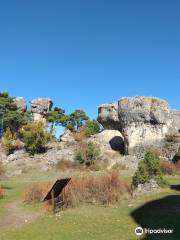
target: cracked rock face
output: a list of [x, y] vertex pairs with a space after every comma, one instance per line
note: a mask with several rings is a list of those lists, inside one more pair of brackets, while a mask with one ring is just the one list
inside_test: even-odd
[[33, 99], [30, 104], [31, 104], [31, 113], [32, 111], [34, 121], [42, 121], [46, 122], [46, 117], [49, 112], [51, 109], [53, 105], [53, 103], [51, 99], [45, 98], [40, 98], [36, 99]]
[[140, 150], [142, 146], [152, 146], [157, 144], [163, 140], [168, 133], [172, 122], [170, 114], [170, 110], [168, 105], [166, 101], [157, 98], [147, 97], [130, 97], [121, 99], [118, 103], [118, 112], [119, 120], [122, 126], [122, 131], [127, 143], [127, 153], [133, 153], [135, 148], [136, 151]]
[[109, 104], [102, 105], [99, 109], [99, 114], [98, 119], [105, 129], [113, 129], [120, 130], [124, 137], [125, 145], [126, 149], [126, 153], [131, 154], [136, 153], [142, 149], [152, 146], [157, 146], [165, 139], [168, 134], [175, 134], [179, 132], [180, 126], [180, 111], [172, 111], [169, 107], [167, 102], [161, 99], [153, 97], [145, 97], [128, 97], [120, 99], [117, 104]]

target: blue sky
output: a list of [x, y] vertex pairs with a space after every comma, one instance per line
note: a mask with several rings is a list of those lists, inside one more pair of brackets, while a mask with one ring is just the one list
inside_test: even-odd
[[180, 74], [180, 1], [154, 0], [149, 1], [129, 0], [124, 1], [118, 0], [68, 0], [64, 1], [58, 0], [33, 0], [29, 1], [19, 0], [8, 0], [0, 2], [0, 85], [1, 91], [6, 91], [15, 96], [24, 96], [27, 101], [39, 97], [50, 97], [57, 105], [65, 108], [69, 113], [77, 108], [84, 109], [91, 117], [97, 118], [97, 106], [103, 103], [116, 101], [123, 96], [144, 95], [157, 96], [168, 100], [172, 108], [179, 108]]

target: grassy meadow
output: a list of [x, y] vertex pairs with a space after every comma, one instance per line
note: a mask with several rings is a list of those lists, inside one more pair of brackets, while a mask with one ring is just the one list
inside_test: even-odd
[[[65, 172], [53, 171], [44, 173], [40, 173], [36, 171], [32, 171], [7, 181], [3, 181], [2, 183], [6, 193], [5, 197], [0, 200], [0, 240], [61, 240], [134, 240], [139, 239], [176, 240], [180, 239], [180, 191], [176, 189], [167, 188], [155, 191], [156, 192], [141, 195], [132, 199], [127, 199], [116, 205], [108, 206], [103, 206], [96, 204], [82, 204], [76, 207], [65, 209], [54, 215], [46, 210], [42, 204], [36, 204], [28, 205], [23, 202], [23, 194], [26, 188], [33, 183], [38, 182], [42, 182], [55, 181], [57, 178], [74, 175], [79, 175], [79, 172]], [[174, 229], [173, 235], [148, 235], [144, 238], [138, 238], [133, 231], [138, 226], [153, 228], [165, 228]], [[130, 181], [132, 175], [132, 171], [122, 170], [120, 174], [126, 181]], [[180, 176], [167, 177], [171, 184], [180, 184]], [[80, 174], [102, 174], [104, 173], [96, 173], [86, 172]]]

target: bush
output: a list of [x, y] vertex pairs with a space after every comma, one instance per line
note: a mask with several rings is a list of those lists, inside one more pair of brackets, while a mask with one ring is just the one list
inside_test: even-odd
[[21, 136], [24, 143], [25, 143], [25, 147], [27, 151], [28, 152], [32, 155], [36, 153], [40, 153], [45, 151], [46, 149], [46, 144], [50, 141], [51, 135], [47, 129], [42, 122], [30, 122], [21, 128], [20, 132], [20, 136]]
[[159, 158], [154, 152], [148, 151], [145, 155], [143, 160], [140, 161], [138, 165], [138, 168], [135, 173], [133, 177], [132, 184], [136, 187], [139, 185], [137, 184], [142, 184], [147, 182], [152, 179], [156, 180], [158, 184], [162, 181], [162, 173], [160, 167], [160, 162]]
[[162, 161], [160, 161], [160, 168], [162, 173], [168, 175], [174, 175], [176, 172], [176, 168], [175, 164], [174, 164], [171, 162], [164, 160]]
[[91, 142], [87, 142], [89, 143], [85, 143], [81, 144], [80, 148], [79, 149], [76, 154], [75, 159], [76, 160], [81, 164], [85, 164], [85, 165], [89, 166], [95, 163], [93, 162], [96, 160], [97, 160], [100, 155], [99, 149], [96, 146], [96, 145]]
[[96, 176], [91, 176], [73, 177], [70, 182], [66, 187], [64, 192], [64, 196], [63, 196], [65, 207], [70, 207], [75, 206], [81, 203], [95, 203], [108, 205], [109, 204], [114, 204], [119, 202], [123, 199], [129, 197], [131, 190], [129, 185], [123, 180], [120, 177], [117, 172], [112, 172], [106, 175]]
[[2, 147], [3, 147], [6, 153], [7, 155], [8, 153], [8, 155], [12, 153], [16, 150], [20, 149], [22, 146], [22, 144], [15, 136], [11, 131], [10, 128], [7, 128], [7, 129], [4, 135], [2, 143]]

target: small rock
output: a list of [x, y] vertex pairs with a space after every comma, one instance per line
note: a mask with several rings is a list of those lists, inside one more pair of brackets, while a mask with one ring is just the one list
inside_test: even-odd
[[7, 158], [8, 163], [9, 162], [16, 161], [18, 160], [18, 158], [16, 154], [10, 154]]

